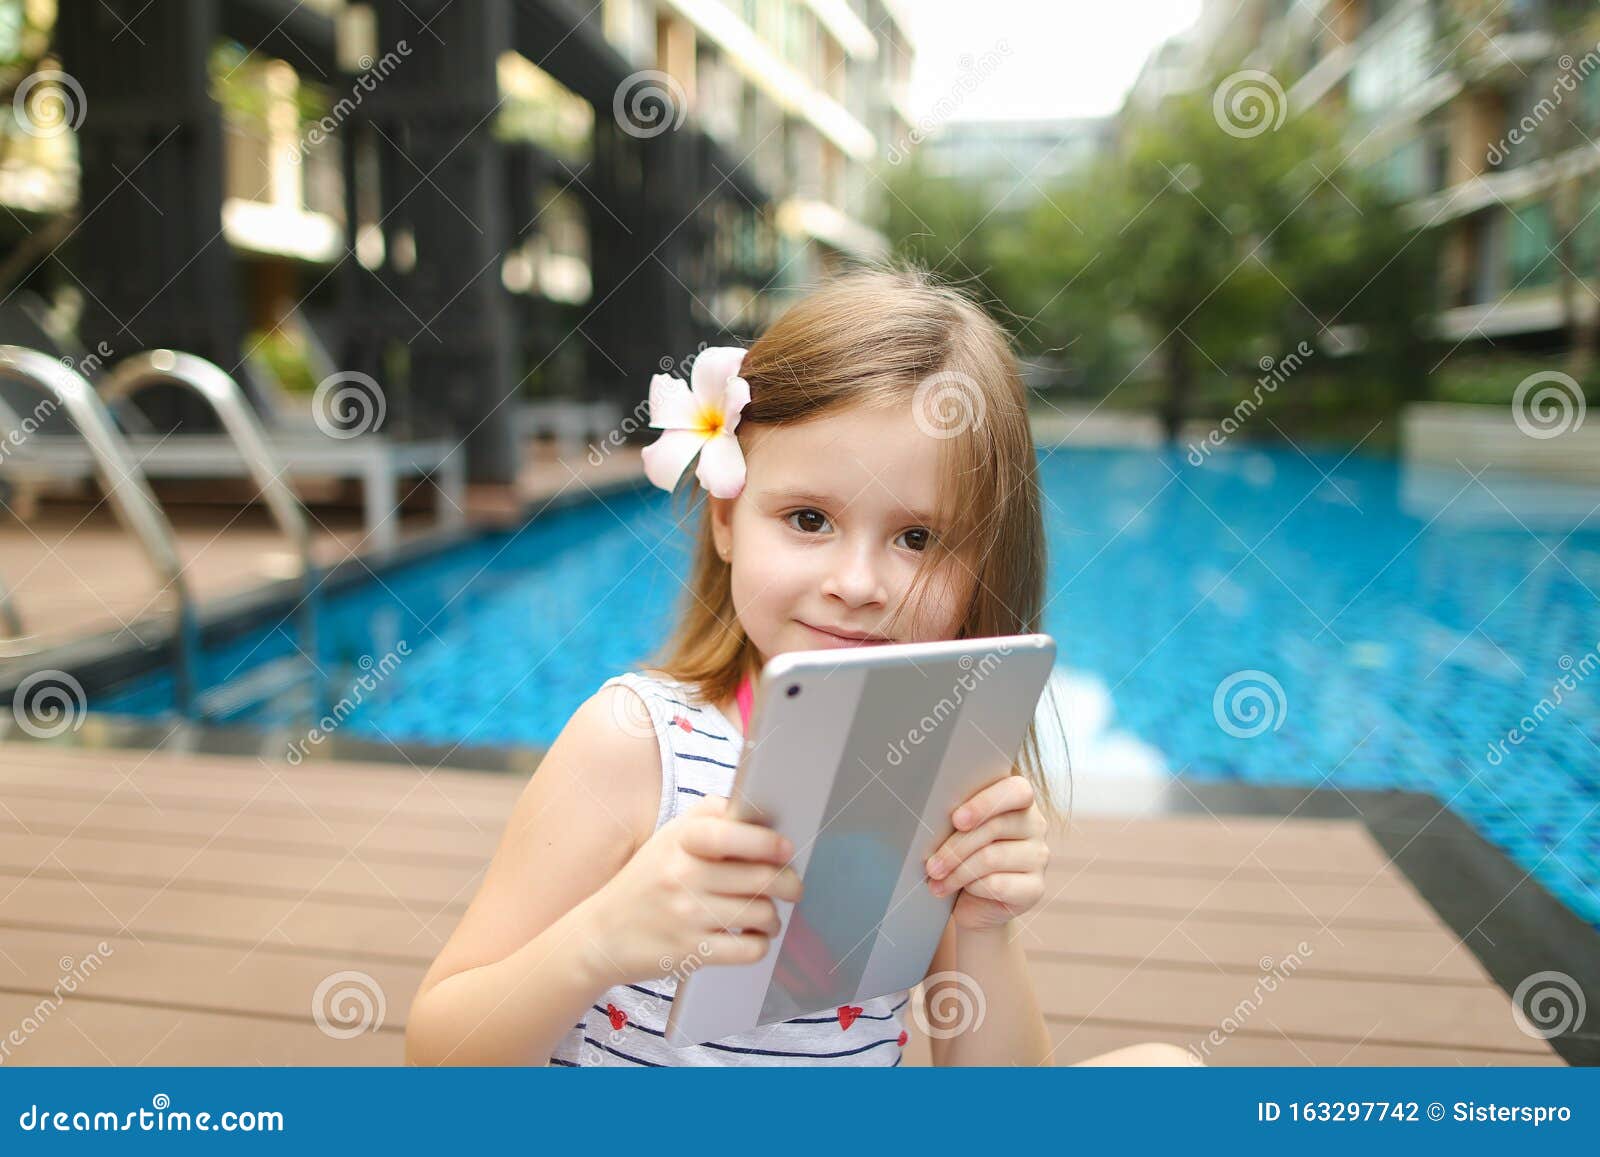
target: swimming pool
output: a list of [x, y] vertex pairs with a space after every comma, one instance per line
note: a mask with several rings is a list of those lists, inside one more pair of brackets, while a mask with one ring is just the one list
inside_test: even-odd
[[[1071, 741], [1081, 774], [1148, 772], [1270, 785], [1431, 791], [1584, 918], [1600, 927], [1600, 532], [1548, 498], [1556, 487], [1473, 482], [1468, 475], [1406, 468], [1383, 457], [1309, 454], [1286, 448], [1219, 454], [1195, 467], [1180, 454], [1124, 449], [1055, 451], [1041, 461], [1052, 562], [1045, 628], [1057, 638], [1075, 695]], [[321, 611], [319, 648], [337, 700], [361, 677], [370, 687], [341, 730], [385, 743], [543, 746], [603, 679], [642, 660], [665, 634], [687, 562], [688, 533], [674, 530], [666, 495], [643, 490], [553, 512], [514, 533], [491, 535], [329, 596]], [[206, 656], [203, 680], [212, 685], [293, 650], [286, 633], [263, 630]], [[94, 710], [149, 715], [171, 710], [170, 680], [155, 675], [91, 698]], [[237, 723], [295, 725], [280, 705], [243, 710]]]

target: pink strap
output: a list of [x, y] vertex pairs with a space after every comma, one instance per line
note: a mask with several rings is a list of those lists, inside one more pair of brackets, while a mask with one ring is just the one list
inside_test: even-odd
[[748, 734], [751, 713], [753, 706], [753, 686], [750, 677], [746, 676], [739, 686], [736, 692], [736, 702], [741, 718], [742, 729]]

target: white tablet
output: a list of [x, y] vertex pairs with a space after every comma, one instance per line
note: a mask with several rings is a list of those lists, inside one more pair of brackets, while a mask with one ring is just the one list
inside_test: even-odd
[[706, 964], [679, 985], [667, 1026], [667, 1042], [677, 1046], [704, 1042], [913, 987], [924, 979], [956, 896], [934, 897], [927, 888], [924, 863], [953, 831], [949, 816], [962, 801], [1009, 773], [1053, 664], [1056, 644], [1048, 635], [1024, 636], [785, 653], [769, 661], [763, 672], [748, 739], [734, 785], [729, 814], [770, 825], [795, 842], [793, 865], [805, 881], [801, 902], [776, 901], [782, 927], [763, 960], [747, 965]]

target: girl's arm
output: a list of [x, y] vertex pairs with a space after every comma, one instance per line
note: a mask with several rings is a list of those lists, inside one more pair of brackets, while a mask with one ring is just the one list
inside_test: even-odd
[[[947, 925], [924, 984], [932, 1059], [936, 1066], [1006, 1066], [1050, 1064], [1051, 1047], [1014, 920], [992, 928], [978, 929], [959, 927], [953, 918]], [[940, 972], [961, 974], [933, 981]], [[982, 1009], [982, 1024], [974, 1028], [978, 1009]]]
[[613, 697], [633, 693], [615, 686], [597, 693], [576, 712], [539, 766], [519, 800], [476, 896], [423, 980], [411, 1007], [406, 1036], [406, 1060], [412, 1064], [530, 1065], [547, 1063], [552, 1050], [600, 994], [615, 981], [584, 902], [616, 874], [653, 830], [660, 796], [659, 754], [653, 737], [629, 734], [617, 725]]
[[407, 1060], [416, 1064], [543, 1064], [589, 1006], [609, 987], [662, 975], [691, 953], [710, 963], [744, 965], [762, 958], [779, 928], [776, 899], [800, 900], [800, 877], [787, 863], [795, 852], [791, 842], [767, 827], [726, 817], [727, 799], [710, 795], [656, 830], [661, 795], [660, 755], [654, 736], [633, 734], [620, 722], [639, 713], [616, 698], [634, 693], [621, 687], [603, 690], [579, 709], [531, 778], [474, 900], [419, 987], [407, 1026]]

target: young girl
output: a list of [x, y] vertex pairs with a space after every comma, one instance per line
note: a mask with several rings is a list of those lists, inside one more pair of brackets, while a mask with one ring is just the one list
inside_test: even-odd
[[[783, 651], [1016, 634], [1039, 630], [1046, 562], [1034, 450], [1016, 364], [1003, 331], [967, 298], [913, 270], [859, 270], [833, 280], [791, 308], [750, 349], [707, 348], [693, 363], [693, 390], [660, 374], [651, 382], [651, 424], [666, 431], [644, 454], [649, 479], [671, 491], [696, 458], [698, 531], [683, 615], [655, 669], [614, 677], [577, 710], [531, 779], [473, 901], [422, 983], [410, 1013], [406, 1047], [411, 1063], [605, 1065], [899, 1065], [910, 996], [901, 992], [682, 1049], [663, 1039], [677, 981], [696, 966], [759, 961], [780, 929], [775, 899], [800, 899], [791, 843], [767, 828], [724, 817], [761, 665]], [[928, 1007], [983, 1005], [982, 1023], [928, 1033], [935, 1064], [1050, 1064], [1052, 1048], [1032, 989], [1015, 921], [1044, 897], [1050, 795], [1031, 733], [1019, 769], [954, 810], [954, 833], [926, 863], [929, 889], [956, 902], [929, 970]], [[1106, 1060], [1167, 1061], [1187, 1054], [1150, 1045]]]

